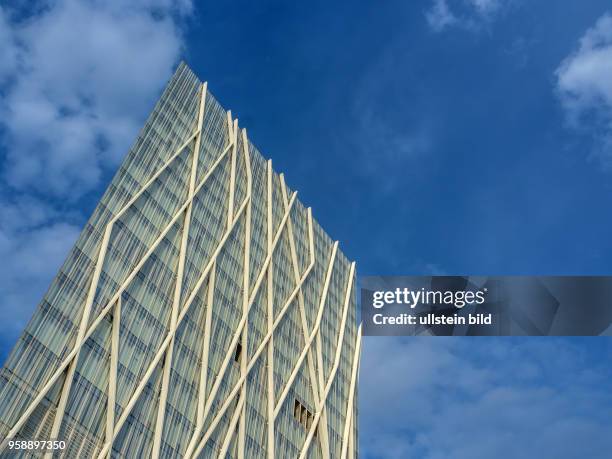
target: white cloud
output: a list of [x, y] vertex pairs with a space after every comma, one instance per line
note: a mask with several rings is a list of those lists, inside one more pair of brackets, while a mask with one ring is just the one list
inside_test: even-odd
[[578, 49], [563, 60], [555, 73], [557, 78], [557, 89], [564, 107], [568, 122], [573, 127], [589, 133], [594, 137], [595, 144], [594, 155], [598, 157], [606, 168], [610, 168], [612, 164], [612, 15], [606, 13], [598, 19], [594, 26], [587, 30], [580, 40]]
[[100, 191], [102, 178], [114, 171], [135, 137], [154, 101], [178, 62], [183, 46], [182, 32], [186, 18], [193, 8], [191, 0], [107, 0], [50, 0], [37, 3], [29, 16], [18, 15], [6, 7], [0, 10], [0, 129], [3, 133], [0, 153], [3, 175], [0, 191], [0, 257], [6, 261], [0, 269], [0, 335], [14, 336], [27, 319], [74, 242], [84, 219], [75, 203], [89, 191]]
[[0, 259], [5, 261], [0, 266], [0, 334], [3, 338], [13, 337], [22, 330], [30, 314], [48, 285], [49, 281], [59, 268], [77, 237], [79, 229], [71, 220], [70, 216], [59, 212], [47, 203], [30, 196], [24, 195], [11, 199], [0, 196]]
[[500, 8], [501, 4], [501, 0], [468, 0], [468, 2], [479, 14], [484, 15], [490, 14], [494, 12]]
[[169, 75], [181, 49], [181, 35], [172, 14], [170, 2], [161, 1], [137, 2], [82, 2], [67, 0], [52, 5], [39, 16], [14, 26], [12, 31], [21, 45], [12, 49], [19, 59], [18, 76], [2, 101], [2, 121], [8, 132], [9, 143], [6, 178], [11, 185], [23, 189], [34, 187], [40, 191], [63, 197], [71, 197], [96, 188], [104, 171], [115, 166], [135, 136], [144, 112]]
[[0, 335], [4, 338], [14, 338], [24, 327], [34, 307], [40, 300], [48, 285], [50, 280], [55, 274], [66, 257], [70, 248], [74, 243], [80, 230], [77, 226], [66, 223], [51, 223], [22, 232], [5, 232], [0, 229], [0, 258], [6, 261], [0, 265]]
[[431, 6], [425, 13], [425, 17], [431, 29], [435, 32], [440, 32], [450, 27], [454, 26], [469, 30], [478, 30], [484, 25], [490, 22], [496, 14], [508, 0], [464, 0], [452, 2], [448, 0], [433, 0]]
[[591, 361], [582, 344], [573, 339], [537, 338], [526, 339], [498, 338], [431, 338], [365, 337], [360, 378], [360, 429], [362, 453], [365, 458], [393, 459], [397, 458], [458, 459], [537, 457], [573, 458], [578, 457], [607, 458], [612, 447], [612, 441], [606, 433], [612, 428], [612, 422], [608, 414], [612, 398], [608, 391], [611, 372], [604, 364]]
[[434, 0], [433, 4], [429, 10], [425, 13], [428, 23], [433, 30], [437, 32], [441, 31], [449, 26], [457, 23], [458, 19], [451, 11], [446, 0]]

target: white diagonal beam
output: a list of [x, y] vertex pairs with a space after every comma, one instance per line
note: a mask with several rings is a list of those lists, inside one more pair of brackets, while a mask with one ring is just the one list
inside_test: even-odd
[[[306, 352], [309, 375], [309, 379], [311, 386], [315, 407], [319, 404], [320, 394], [313, 356], [311, 352], [311, 346], [308, 346], [307, 353]], [[291, 256], [295, 280], [299, 279], [299, 269], [295, 242], [291, 220], [290, 219], [288, 226]], [[307, 318], [306, 317], [303, 293], [300, 289], [298, 297], [300, 317], [302, 326], [302, 330], [304, 338], [304, 344], [306, 347], [306, 339], [309, 335]], [[324, 429], [321, 434], [322, 451], [323, 457], [328, 457], [329, 453], [327, 444], [329, 444], [327, 429]], [[280, 174], [282, 193], [285, 206], [287, 205], [287, 191], [284, 179], [284, 175]]]
[[113, 223], [117, 221], [136, 201], [152, 184], [174, 161], [199, 134], [199, 130], [191, 135], [179, 148], [162, 166], [141, 188], [120, 210], [111, 220]]
[[236, 426], [242, 416], [242, 411], [244, 408], [246, 401], [246, 394], [242, 390], [238, 399], [236, 407], [231, 420], [230, 420], [224, 440], [217, 459], [225, 459], [233, 436], [236, 430]]
[[[306, 455], [320, 419], [325, 409], [325, 404], [330, 390], [340, 363], [344, 341], [344, 335], [346, 326], [346, 322], [353, 284], [353, 279], [355, 268], [354, 261], [351, 265], [346, 293], [342, 320], [336, 348], [334, 363], [332, 368], [324, 390], [322, 399], [317, 407], [317, 411], [299, 458], [303, 459]], [[360, 346], [361, 326], [358, 331], [358, 340], [355, 353], [355, 357], [359, 355]]]
[[314, 266], [311, 264], [305, 272], [298, 286], [297, 285], [289, 296], [285, 304], [281, 309], [274, 323], [273, 329], [267, 334], [249, 362], [246, 374], [241, 376], [233, 388], [230, 392], [214, 418], [210, 424], [209, 428], [193, 453], [185, 456], [188, 457], [197, 457], [206, 443], [224, 414], [235, 396], [240, 389], [242, 384], [266, 347], [267, 343], [275, 329], [276, 329], [291, 305], [303, 283], [308, 276]]
[[[207, 89], [207, 82], [201, 84], [199, 103], [199, 110], [197, 122], [197, 132], [193, 154], [188, 194], [189, 203], [185, 211], [181, 240], [171, 315], [170, 330], [176, 330], [181, 297], [185, 262], [191, 219], [199, 155]], [[166, 407], [173, 357], [175, 339], [173, 334], [165, 356], [163, 368], [162, 382], [158, 404], [158, 410], [153, 439], [152, 459], [158, 459], [160, 454]]]
[[[197, 292], [198, 286], [194, 290], [183, 308], [180, 312], [177, 322], [176, 327], [167, 334], [158, 351], [149, 366], [137, 388], [128, 402], [115, 426], [112, 438], [110, 442], [106, 442], [99, 456], [100, 459], [104, 457], [121, 429], [131, 411], [138, 400], [148, 381], [153, 373], [176, 331], [190, 307]], [[243, 202], [231, 226], [224, 235], [210, 261], [201, 275], [201, 280], [205, 279], [219, 254], [225, 244], [246, 206], [249, 196], [247, 196]]]
[[[28, 406], [28, 407], [10, 430], [0, 446], [0, 450], [4, 447], [9, 439], [14, 438], [43, 398], [51, 389], [68, 366], [77, 360], [78, 354], [85, 340], [90, 336], [113, 306], [123, 291], [136, 275], [183, 212], [191, 200], [187, 200], [147, 251], [125, 280], [114, 296], [110, 299], [79, 342], [75, 342], [74, 346], [47, 382]], [[95, 269], [101, 268], [105, 254], [113, 224], [133, 203], [134, 197], [107, 225]], [[225, 157], [231, 146], [231, 143], [224, 150], [197, 187], [195, 194], [200, 190]], [[92, 288], [95, 280], [101, 274], [94, 271], [94, 276], [90, 290], [96, 291]], [[152, 178], [139, 193], [143, 192], [146, 187], [152, 183]], [[84, 311], [89, 315], [87, 306]], [[87, 324], [88, 320], [83, 322]]]
[[345, 419], [345, 426], [342, 443], [342, 449], [340, 459], [346, 459], [347, 450], [350, 454], [349, 458], [354, 456], [351, 449], [353, 438], [353, 417], [354, 415], [353, 410], [355, 394], [355, 390], [358, 378], [358, 371], [360, 358], [359, 349], [362, 337], [358, 331], [357, 341], [358, 340], [355, 353], [353, 357], [353, 368], [352, 368], [347, 409]]
[[[223, 361], [215, 382], [212, 388], [205, 406], [204, 413], [204, 417], [206, 417], [214, 400], [222, 381], [229, 362], [232, 357], [232, 350], [235, 349], [242, 332], [242, 330], [248, 318], [248, 312], [252, 306], [272, 258], [272, 253], [268, 253], [258, 276], [249, 300], [247, 314], [242, 315]], [[201, 432], [201, 429], [196, 428], [193, 434], [189, 445], [187, 449], [186, 457], [190, 457], [196, 445], [197, 439]], [[273, 250], [277, 244], [287, 220], [289, 214], [285, 212], [277, 231], [273, 243]], [[294, 192], [291, 199], [290, 206], [292, 207], [298, 192]], [[242, 384], [243, 378], [241, 375], [240, 384]]]
[[[237, 406], [228, 427], [219, 458], [224, 459], [231, 440], [236, 430], [236, 425], [240, 422], [237, 442], [238, 448], [238, 458], [244, 458], [245, 436], [246, 394], [246, 377], [242, 386]], [[249, 274], [251, 221], [251, 203], [249, 200], [246, 211], [243, 269], [243, 313], [245, 316], [248, 312], [248, 304], [250, 280]], [[246, 130], [243, 128], [241, 133], [247, 180], [247, 191], [250, 195], [252, 191], [252, 175]], [[242, 351], [240, 357], [240, 369], [242, 375], [246, 373], [248, 343], [248, 327], [244, 326], [242, 333]], [[236, 121], [234, 124], [234, 132], [237, 136], [238, 129]], [[235, 186], [236, 182], [234, 178], [231, 182], [231, 186]], [[235, 171], [235, 159], [232, 166]], [[235, 137], [235, 141], [237, 145], [237, 137]], [[232, 351], [231, 347], [228, 352]]]
[[[108, 225], [105, 231], [93, 276], [92, 282], [88, 293], [84, 310], [81, 319], [75, 343], [76, 352], [74, 358], [69, 364], [60, 394], [60, 397], [56, 411], [49, 438], [51, 440], [57, 439], [61, 426], [77, 363], [80, 350], [85, 340], [84, 336], [86, 332], [90, 314], [96, 291], [98, 280], [100, 276], [106, 253], [106, 248], [109, 241], [112, 228], [112, 225]], [[45, 452], [45, 459], [52, 459], [52, 451]], [[12, 438], [12, 436], [6, 438]]]
[[[101, 244], [87, 298], [92, 297], [90, 301], [86, 300], [76, 340], [72, 350], [79, 354], [83, 341], [78, 339], [88, 322], [93, 299], [96, 289], [113, 225], [135, 202], [174, 160], [180, 155], [199, 132], [195, 131], [163, 165], [122, 208], [107, 224]], [[46, 390], [42, 391], [30, 404], [24, 413], [16, 423], [0, 446], [0, 450], [4, 446], [7, 440], [14, 437], [29, 417], [38, 404], [63, 372], [66, 366], [60, 364], [60, 368], [49, 381], [53, 380], [52, 384], [45, 385]], [[57, 436], [62, 420], [75, 369], [70, 361], [70, 367], [63, 385], [53, 425], [51, 434]], [[71, 360], [77, 361], [79, 359], [75, 358]]]
[[[310, 263], [283, 307], [280, 311], [272, 327], [262, 341], [250, 362], [247, 368], [247, 375], [242, 375], [240, 379], [236, 384], [228, 396], [210, 425], [208, 430], [205, 434], [192, 455], [190, 447], [185, 456], [188, 458], [197, 456], [205, 445], [208, 439], [216, 427], [221, 418], [224, 414], [239, 389], [242, 382], [242, 378], [246, 378], [248, 374], [256, 363], [271, 337], [283, 318], [298, 292], [300, 291], [304, 282], [313, 268], [315, 263], [314, 240], [314, 234], [310, 207], [308, 210], [309, 236], [311, 260]], [[319, 313], [319, 324], [322, 313], [324, 302], [322, 302]], [[192, 437], [192, 441], [198, 437], [200, 432], [196, 431]], [[260, 275], [266, 271], [265, 265], [261, 270]], [[257, 292], [255, 290], [252, 295], [253, 300]], [[279, 230], [279, 232], [282, 228], [283, 223], [282, 221]], [[290, 204], [294, 203], [293, 202], [294, 193]], [[279, 234], [277, 231], [277, 236], [276, 241]], [[314, 333], [311, 338], [312, 341]], [[230, 345], [230, 352], [232, 348]]]
[[338, 246], [338, 242], [335, 242], [333, 246], [327, 271], [325, 284], [322, 292], [315, 324], [295, 365], [292, 372], [278, 401], [275, 406], [274, 414], [277, 418], [284, 401], [290, 390], [294, 380], [299, 372], [301, 365], [318, 333], [320, 326], [326, 301], [330, 278], [333, 271], [333, 266]]
[[[319, 396], [319, 404], [324, 396], [324, 370], [322, 352], [322, 347], [320, 327], [316, 334], [315, 342], [314, 346], [316, 351], [318, 384]], [[328, 431], [327, 412], [325, 404], [322, 405], [321, 420], [322, 427], [319, 430], [321, 441], [321, 447], [323, 459], [329, 459], [330, 455], [329, 435]], [[331, 276], [326, 279], [325, 288], [327, 293]]]
[[208, 367], [208, 360], [210, 341], [212, 314], [212, 308], [214, 297], [216, 267], [216, 263], [213, 263], [210, 273], [208, 285], [208, 290], [206, 304], [206, 312], [203, 338], [202, 365], [198, 396], [196, 419], [196, 427], [204, 423], [204, 405], [206, 398], [206, 394]]

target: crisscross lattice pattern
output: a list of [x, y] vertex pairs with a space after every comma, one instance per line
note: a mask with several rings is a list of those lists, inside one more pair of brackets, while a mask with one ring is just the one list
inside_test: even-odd
[[55, 454], [70, 457], [342, 457], [357, 457], [356, 387], [360, 342], [355, 313], [354, 268], [323, 231], [278, 174], [249, 141], [246, 134], [185, 65], [180, 65], [0, 373], [0, 436], [5, 439], [62, 439], [68, 448]]

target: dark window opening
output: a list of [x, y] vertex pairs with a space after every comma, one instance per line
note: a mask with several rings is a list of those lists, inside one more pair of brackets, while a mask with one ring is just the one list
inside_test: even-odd
[[[293, 412], [295, 420], [299, 422], [306, 431], [309, 431], [314, 421], [314, 414], [303, 405], [299, 400], [295, 399], [294, 404], [294, 408]], [[314, 432], [314, 437], [317, 438], [318, 436], [318, 425]]]

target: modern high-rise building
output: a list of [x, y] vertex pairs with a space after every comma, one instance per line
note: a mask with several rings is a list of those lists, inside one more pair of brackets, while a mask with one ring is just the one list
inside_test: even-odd
[[[355, 269], [286, 184], [252, 144], [229, 111], [224, 110], [187, 66], [181, 63], [0, 372], [0, 436], [4, 453], [28, 456], [99, 457], [344, 458], [357, 456], [357, 382], [360, 348], [355, 302]], [[44, 440], [57, 440], [54, 452]]]

